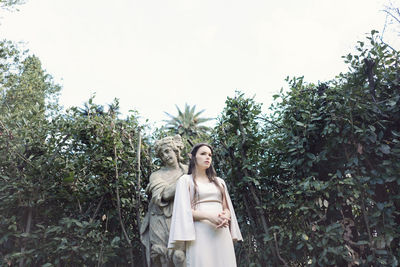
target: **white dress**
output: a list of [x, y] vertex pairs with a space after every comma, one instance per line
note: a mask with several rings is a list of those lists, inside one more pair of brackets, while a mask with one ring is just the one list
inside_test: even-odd
[[[217, 181], [223, 186], [225, 193], [227, 202], [231, 215], [230, 227], [222, 228], [216, 228], [213, 224], [206, 220], [200, 221], [193, 221], [191, 202], [194, 192], [194, 185], [192, 175], [185, 175], [178, 179], [176, 190], [168, 245], [168, 249], [175, 249], [186, 250], [186, 267], [236, 267], [236, 261], [233, 244], [233, 241], [240, 241], [242, 238], [232, 203], [223, 179], [217, 177]], [[199, 199], [195, 208], [201, 210], [214, 211], [219, 214], [222, 210], [221, 193], [214, 183], [197, 183], [197, 189], [199, 193]]]
[[[196, 238], [195, 240], [186, 242], [186, 267], [232, 267], [236, 266], [236, 261], [232, 238], [230, 231], [228, 227], [218, 228], [206, 219], [201, 221], [195, 221], [194, 223]], [[199, 195], [199, 200], [196, 209], [200, 211], [215, 211], [215, 213], [219, 213], [223, 210], [221, 193], [214, 183], [197, 183]]]

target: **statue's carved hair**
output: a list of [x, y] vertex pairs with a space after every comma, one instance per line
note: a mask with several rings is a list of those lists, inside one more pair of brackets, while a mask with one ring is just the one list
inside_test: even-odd
[[162, 150], [165, 146], [168, 146], [174, 150], [177, 156], [177, 158], [178, 162], [182, 163], [184, 160], [182, 156], [181, 155], [181, 151], [183, 150], [184, 146], [182, 139], [180, 135], [177, 135], [173, 136], [169, 136], [156, 141], [155, 144], [155, 150], [157, 157], [161, 158], [160, 154]]

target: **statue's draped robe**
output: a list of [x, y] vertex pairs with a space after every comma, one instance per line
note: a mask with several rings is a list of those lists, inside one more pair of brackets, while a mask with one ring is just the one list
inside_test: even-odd
[[149, 204], [148, 211], [141, 225], [141, 239], [146, 248], [146, 258], [149, 266], [151, 266], [150, 262], [152, 257], [156, 254], [164, 255], [169, 258], [171, 257], [171, 251], [168, 251], [167, 246], [170, 226], [174, 199], [168, 201], [164, 201], [162, 197], [164, 190], [178, 179], [183, 173], [183, 172], [177, 176], [167, 180], [161, 175], [156, 175], [154, 179], [149, 184], [146, 191], [152, 196]]

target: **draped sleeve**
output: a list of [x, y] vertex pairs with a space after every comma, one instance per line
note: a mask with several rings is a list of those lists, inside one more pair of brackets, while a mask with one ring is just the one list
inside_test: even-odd
[[241, 241], [243, 240], [238, 223], [234, 209], [228, 192], [227, 187], [224, 180], [220, 178], [218, 178], [218, 181], [223, 185], [225, 192], [227, 202], [230, 212], [231, 215], [230, 230], [233, 242], [234, 241]]
[[174, 249], [185, 250], [185, 241], [190, 241], [195, 240], [195, 231], [192, 212], [189, 188], [190, 184], [190, 180], [191, 176], [187, 175], [183, 175], [178, 181], [176, 186], [174, 202], [173, 211], [171, 220], [170, 235], [169, 234], [168, 248]]
[[[191, 175], [183, 175], [178, 181], [176, 186], [174, 203], [168, 245], [168, 249], [185, 250], [185, 241], [191, 241], [195, 240], [195, 230], [191, 205], [191, 200], [193, 192], [193, 187], [194, 187]], [[233, 206], [224, 180], [218, 177], [218, 180], [223, 186], [225, 193], [227, 202], [231, 215], [230, 230], [233, 241], [239, 241], [243, 240]]]

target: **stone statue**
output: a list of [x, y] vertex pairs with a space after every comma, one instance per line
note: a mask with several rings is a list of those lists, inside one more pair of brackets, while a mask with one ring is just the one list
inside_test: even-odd
[[146, 248], [146, 258], [149, 267], [159, 266], [163, 267], [178, 266], [185, 266], [185, 255], [184, 251], [178, 250], [168, 250], [167, 247], [171, 220], [176, 183], [182, 175], [187, 173], [187, 165], [182, 164], [183, 159], [180, 154], [184, 146], [180, 135], [170, 136], [156, 141], [155, 146], [156, 155], [162, 160], [162, 167], [151, 174], [149, 183], [146, 191], [151, 197], [147, 213], [141, 227], [141, 239]]

